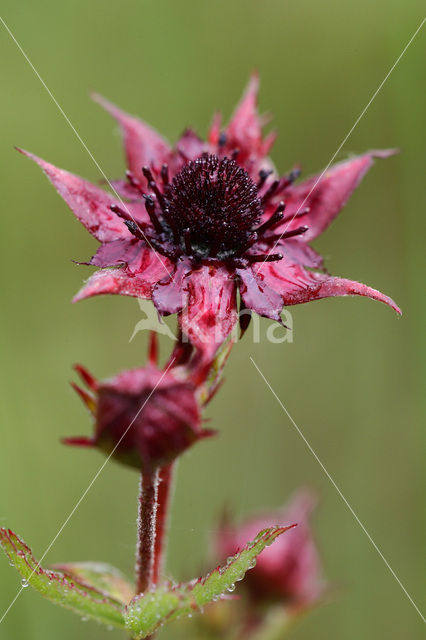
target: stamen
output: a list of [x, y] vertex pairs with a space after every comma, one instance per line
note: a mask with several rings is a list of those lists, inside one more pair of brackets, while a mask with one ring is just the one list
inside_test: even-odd
[[148, 188], [154, 192], [161, 207], [163, 208], [165, 205], [164, 197], [157, 184], [149, 167], [145, 166], [141, 169], [148, 183]]
[[244, 252], [248, 250], [258, 239], [258, 235], [257, 231], [253, 231], [248, 237], [247, 240], [242, 247], [238, 249], [235, 253], [236, 256], [240, 256], [244, 254]]
[[306, 207], [299, 212], [295, 214], [289, 214], [288, 216], [284, 217], [283, 221], [284, 223], [290, 221], [294, 219], [297, 219], [304, 216], [310, 212], [310, 207]]
[[161, 170], [161, 176], [163, 183], [165, 186], [169, 184], [169, 177], [168, 166], [167, 164], [163, 164]]
[[285, 232], [281, 235], [281, 239], [285, 239], [293, 237], [299, 235], [303, 234], [307, 231], [309, 227], [307, 226], [302, 226], [290, 231]]
[[147, 181], [148, 185], [151, 182], [155, 182], [153, 175], [151, 171], [148, 166], [144, 166], [143, 168], [142, 166], [142, 172]]
[[226, 145], [227, 141], [227, 136], [225, 132], [221, 132], [219, 137], [218, 144], [219, 147], [223, 147]]
[[152, 247], [159, 253], [172, 260], [176, 260], [179, 257], [180, 253], [177, 249], [169, 249], [163, 245], [155, 239], [149, 236], [149, 241]]
[[125, 221], [135, 222], [134, 221], [132, 217], [128, 212], [123, 209], [118, 205], [114, 204], [113, 204], [111, 205], [110, 206], [110, 210], [118, 216]]
[[180, 237], [178, 229], [173, 218], [174, 217], [170, 215], [170, 211], [168, 207], [167, 207], [163, 209], [163, 213], [164, 217], [168, 224], [172, 232], [174, 241], [175, 241], [178, 245], [180, 241]]
[[280, 182], [279, 180], [274, 180], [272, 184], [271, 184], [269, 188], [262, 197], [261, 201], [263, 207], [275, 192], [279, 186]]
[[146, 240], [146, 237], [142, 231], [138, 224], [131, 220], [124, 220], [124, 222], [127, 227], [132, 234], [133, 235], [137, 238], [141, 240]]
[[274, 253], [276, 254], [258, 255], [250, 255], [246, 256], [247, 259], [250, 263], [255, 262], [269, 262], [278, 261], [282, 259], [283, 259], [283, 255], [280, 253]]
[[268, 229], [269, 229], [283, 219], [283, 212], [285, 208], [285, 204], [282, 200], [275, 211], [268, 220], [263, 223], [257, 230], [258, 235], [262, 235]]
[[301, 172], [302, 171], [298, 168], [294, 168], [290, 173], [285, 176], [281, 177], [277, 190], [278, 194], [279, 193], [283, 191], [293, 183], [299, 176]]
[[288, 175], [284, 177], [285, 183], [285, 187], [289, 186], [291, 184], [300, 176], [301, 172], [301, 171], [300, 167], [295, 167], [294, 169], [290, 171]]
[[155, 203], [152, 196], [144, 194], [144, 198], [145, 202], [145, 207], [152, 223], [157, 233], [161, 233], [163, 230], [162, 226], [157, 216], [155, 209]]
[[301, 172], [301, 168], [300, 167], [296, 167], [289, 173], [288, 178], [291, 182], [293, 182], [300, 176]]
[[263, 169], [259, 171], [259, 180], [257, 184], [257, 189], [260, 190], [263, 186], [268, 177], [273, 173], [273, 170], [265, 170]]
[[142, 196], [144, 192], [141, 184], [139, 181], [130, 170], [126, 170], [126, 176], [130, 184], [139, 191], [139, 192]]

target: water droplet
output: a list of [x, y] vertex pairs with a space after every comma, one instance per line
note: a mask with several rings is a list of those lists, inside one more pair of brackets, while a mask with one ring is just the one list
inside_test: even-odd
[[29, 586], [29, 585], [28, 581], [24, 578], [21, 580], [21, 584], [23, 588], [25, 588]]
[[231, 583], [233, 584], [231, 584], [227, 587], [227, 591], [229, 592], [233, 592], [235, 589], [235, 584]]
[[251, 569], [255, 567], [256, 565], [256, 560], [255, 558], [249, 563], [248, 568], [249, 569]]

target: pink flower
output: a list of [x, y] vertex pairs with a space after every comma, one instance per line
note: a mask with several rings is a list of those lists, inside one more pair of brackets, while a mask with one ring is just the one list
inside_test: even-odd
[[237, 294], [239, 289], [242, 307], [279, 321], [282, 307], [332, 296], [363, 295], [384, 302], [400, 313], [399, 309], [390, 298], [364, 284], [328, 275], [322, 271], [323, 259], [307, 244], [328, 227], [377, 157], [385, 158], [394, 151], [371, 151], [330, 167], [320, 181], [316, 175], [296, 187], [297, 169], [279, 178], [267, 156], [275, 136], [262, 137], [262, 121], [257, 112], [258, 77], [254, 75], [228, 126], [222, 132], [219, 117], [215, 117], [205, 143], [191, 130], [186, 130], [174, 148], [145, 123], [123, 112], [99, 96], [94, 98], [116, 118], [122, 131], [128, 166], [127, 181], [114, 181], [114, 188], [126, 202], [100, 188], [25, 152], [38, 163], [77, 217], [101, 245], [88, 264], [99, 267], [74, 299], [79, 300], [101, 294], [119, 294], [151, 299], [161, 315], [179, 313], [181, 327], [190, 340], [210, 359], [237, 323]]
[[141, 470], [145, 473], [150, 473], [170, 463], [198, 440], [214, 435], [215, 431], [202, 428], [202, 408], [211, 397], [206, 400], [201, 399], [202, 381], [199, 369], [191, 370], [181, 365], [187, 357], [178, 344], [167, 367], [162, 371], [156, 367], [156, 343], [153, 337], [150, 361], [146, 367], [125, 371], [108, 380], [98, 381], [81, 364], [75, 367], [86, 388], [82, 388], [72, 382], [72, 385], [93, 416], [95, 429], [93, 437], [75, 437], [63, 439], [65, 444], [98, 448], [121, 462]]
[[304, 608], [312, 605], [318, 601], [325, 591], [325, 583], [321, 575], [321, 569], [318, 551], [312, 536], [310, 525], [310, 516], [316, 501], [308, 491], [298, 491], [287, 506], [280, 511], [253, 517], [238, 527], [228, 522], [224, 522], [217, 538], [217, 546], [221, 559], [233, 554], [244, 545], [245, 541], [254, 537], [258, 531], [278, 523], [288, 525], [296, 523], [298, 524], [260, 554], [254, 568], [246, 574], [244, 584], [253, 603], [264, 604], [279, 602], [296, 609]]

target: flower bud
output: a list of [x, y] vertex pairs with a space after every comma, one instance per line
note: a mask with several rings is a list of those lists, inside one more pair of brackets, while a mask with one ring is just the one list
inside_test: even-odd
[[234, 554], [237, 548], [241, 547], [259, 531], [272, 525], [297, 523], [297, 526], [278, 539], [259, 556], [255, 567], [247, 573], [244, 583], [250, 598], [255, 604], [269, 604], [279, 602], [296, 609], [304, 608], [313, 605], [324, 594], [325, 583], [322, 578], [319, 556], [311, 531], [309, 519], [316, 502], [314, 497], [307, 491], [299, 491], [282, 510], [251, 518], [238, 528], [224, 521], [217, 539], [217, 547], [221, 558]]
[[198, 398], [197, 387], [190, 375], [181, 368], [168, 367], [162, 371], [151, 361], [146, 367], [125, 371], [110, 379], [98, 382], [80, 365], [76, 369], [86, 386], [87, 390], [71, 384], [94, 416], [95, 430], [93, 437], [69, 438], [64, 440], [65, 444], [95, 447], [123, 463], [149, 473], [171, 462], [197, 441], [208, 436], [213, 435], [213, 431], [202, 428], [201, 404]]

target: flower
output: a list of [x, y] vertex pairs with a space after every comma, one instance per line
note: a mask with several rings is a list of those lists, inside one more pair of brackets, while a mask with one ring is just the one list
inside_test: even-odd
[[109, 380], [98, 381], [81, 365], [74, 366], [87, 389], [71, 384], [94, 417], [95, 431], [93, 437], [73, 437], [62, 440], [65, 444], [98, 448], [121, 462], [149, 474], [168, 464], [197, 441], [215, 434], [213, 430], [202, 428], [201, 409], [211, 397], [204, 400], [200, 397], [203, 382], [198, 368], [193, 371], [182, 365], [185, 356], [178, 345], [163, 372], [156, 366], [156, 339], [153, 333], [148, 366], [123, 372]]
[[382, 301], [401, 313], [392, 299], [365, 285], [329, 275], [322, 270], [323, 259], [307, 244], [327, 228], [376, 159], [387, 157], [395, 151], [371, 151], [338, 164], [296, 186], [298, 168], [279, 178], [267, 155], [276, 135], [262, 136], [262, 121], [257, 112], [258, 77], [253, 74], [247, 89], [228, 126], [222, 132], [219, 116], [215, 117], [205, 143], [191, 130], [186, 130], [173, 148], [155, 131], [137, 118], [130, 116], [99, 96], [94, 97], [118, 122], [123, 134], [128, 167], [127, 180], [114, 181], [115, 196], [79, 177], [57, 168], [27, 152], [23, 152], [37, 162], [80, 221], [101, 244], [88, 264], [99, 267], [74, 299], [79, 300], [102, 294], [119, 294], [151, 299], [161, 315], [178, 313], [182, 330], [207, 358], [211, 358], [237, 323], [237, 292], [241, 297], [241, 307], [278, 321], [283, 307], [331, 296], [360, 295]]
[[325, 583], [321, 575], [321, 569], [318, 551], [311, 532], [310, 517], [316, 503], [315, 499], [309, 491], [299, 490], [284, 508], [278, 511], [253, 517], [238, 527], [229, 523], [228, 518], [223, 522], [218, 534], [216, 544], [220, 558], [230, 556], [258, 531], [279, 522], [287, 524], [298, 523], [270, 547], [264, 550], [257, 560], [256, 566], [247, 573], [244, 584], [252, 602], [259, 605], [277, 603], [281, 603], [295, 610], [303, 609], [317, 603], [325, 591]]

